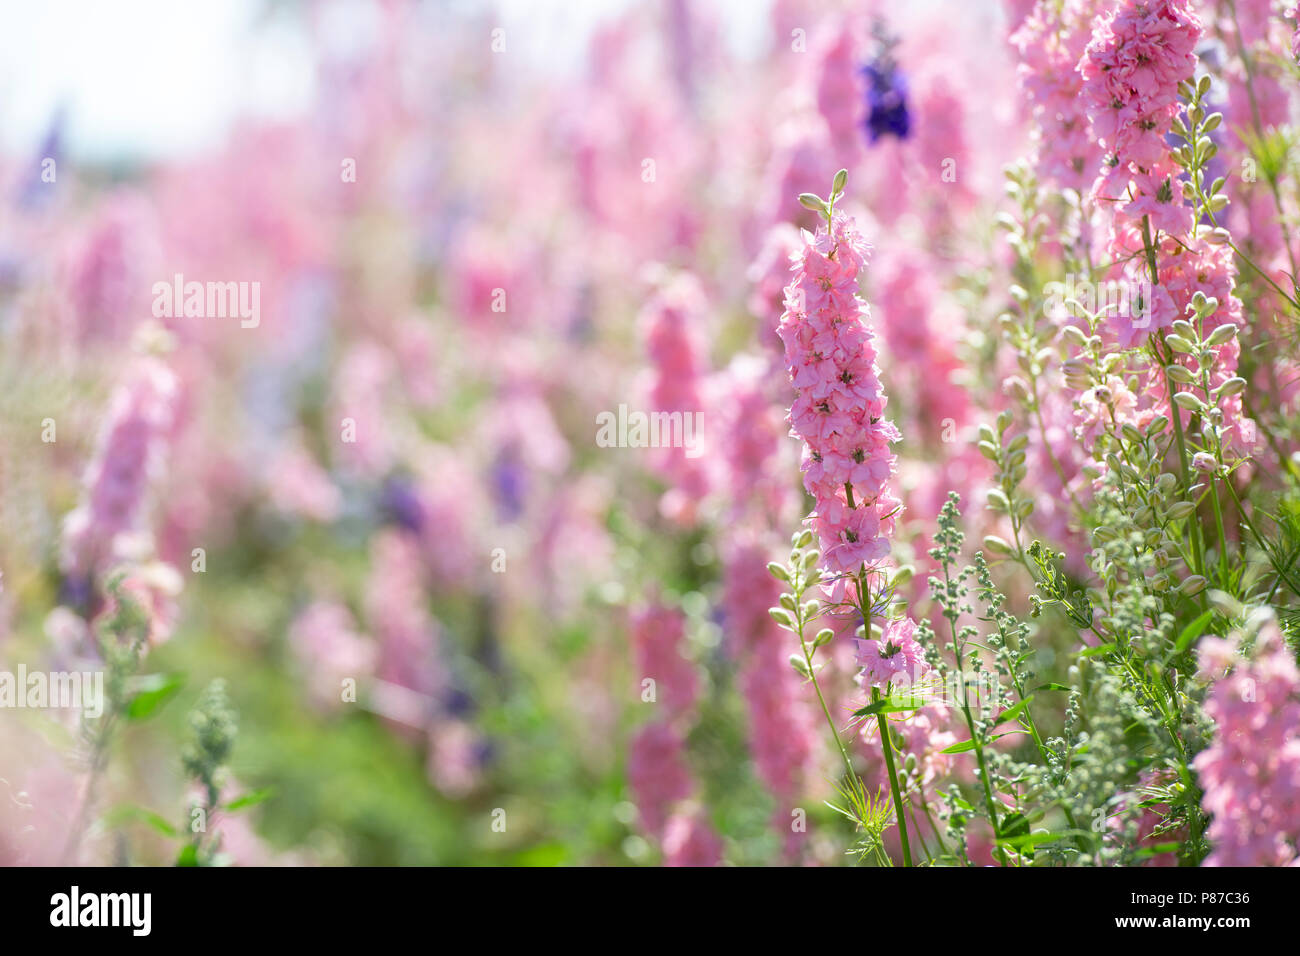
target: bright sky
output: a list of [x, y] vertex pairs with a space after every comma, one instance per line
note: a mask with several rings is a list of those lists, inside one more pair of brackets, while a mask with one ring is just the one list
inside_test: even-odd
[[[220, 142], [232, 117], [249, 111], [276, 116], [293, 115], [312, 99], [309, 58], [305, 45], [281, 16], [254, 30], [257, 20], [279, 4], [248, 0], [37, 0], [5, 4], [0, 32], [0, 151], [21, 155], [37, 148], [59, 106], [66, 108], [66, 146], [73, 157], [91, 159], [140, 158], [194, 153]], [[575, 61], [593, 24], [635, 0], [499, 0], [491, 4], [477, 0], [442, 0], [443, 5], [478, 16], [491, 9], [512, 38], [526, 37], [524, 53]], [[727, 41], [742, 47], [756, 44], [767, 27], [767, 0], [726, 0], [721, 6], [730, 13]], [[338, 0], [334, 18], [342, 42], [365, 35], [363, 0]]]

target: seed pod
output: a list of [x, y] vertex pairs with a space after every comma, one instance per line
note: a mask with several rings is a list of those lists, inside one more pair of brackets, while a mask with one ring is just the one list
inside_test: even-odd
[[1008, 555], [1012, 553], [1012, 549], [1011, 545], [999, 536], [989, 535], [984, 538], [984, 547], [993, 553]]
[[1080, 348], [1086, 347], [1087, 341], [1087, 337], [1082, 330], [1075, 326], [1071, 325], [1067, 325], [1062, 328], [1061, 333], [1062, 337], [1068, 340], [1072, 344]]
[[1229, 379], [1219, 386], [1212, 394], [1217, 398], [1225, 398], [1242, 392], [1246, 387], [1247, 383], [1245, 379], [1240, 377], [1234, 377]]
[[915, 568], [909, 564], [900, 567], [894, 572], [890, 579], [890, 586], [893, 588], [900, 588], [906, 586], [913, 578], [915, 574]]
[[788, 583], [790, 580], [790, 574], [786, 567], [777, 562], [769, 562], [767, 566], [768, 571], [778, 580]]

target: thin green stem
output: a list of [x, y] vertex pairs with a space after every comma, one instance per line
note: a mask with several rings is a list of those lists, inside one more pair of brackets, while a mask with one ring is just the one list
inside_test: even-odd
[[[881, 738], [883, 752], [886, 764], [899, 831], [905, 866], [911, 867], [912, 863], [905, 815], [894, 761], [891, 734], [888, 728], [887, 715], [877, 713], [876, 717]], [[872, 703], [880, 701], [879, 690], [873, 686], [872, 691]]]

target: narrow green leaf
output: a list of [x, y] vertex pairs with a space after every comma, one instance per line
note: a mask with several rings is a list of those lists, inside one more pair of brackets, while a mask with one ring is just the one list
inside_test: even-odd
[[1104, 655], [1113, 652], [1117, 649], [1117, 645], [1113, 643], [1108, 643], [1102, 645], [1086, 648], [1080, 651], [1078, 656], [1082, 658], [1090, 658]]
[[185, 682], [184, 675], [176, 674], [168, 675], [151, 675], [143, 680], [143, 688], [135, 694], [125, 708], [125, 716], [131, 720], [142, 720], [147, 719], [172, 697], [180, 691]]
[[1003, 712], [994, 719], [994, 726], [998, 725], [1017, 718], [1020, 714], [1024, 712], [1028, 705], [1033, 699], [1032, 694], [1010, 708]]
[[102, 821], [108, 828], [115, 828], [131, 822], [143, 822], [162, 834], [169, 837], [177, 837], [180, 833], [172, 824], [159, 814], [146, 808], [134, 805], [125, 805], [113, 809], [104, 815]]
[[272, 796], [275, 788], [265, 787], [245, 794], [224, 805], [224, 810], [232, 812], [255, 806], [263, 802]]
[[1201, 635], [1204, 628], [1216, 613], [1211, 609], [1204, 612], [1184, 628], [1175, 643], [1175, 653], [1181, 653], [1187, 649], [1195, 639]]

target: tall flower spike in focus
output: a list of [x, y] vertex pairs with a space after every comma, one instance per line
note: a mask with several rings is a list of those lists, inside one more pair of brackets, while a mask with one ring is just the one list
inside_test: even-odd
[[804, 246], [792, 257], [794, 278], [786, 290], [785, 306], [778, 330], [785, 347], [788, 372], [797, 394], [787, 417], [794, 434], [805, 442], [802, 466], [805, 487], [817, 502], [809, 521], [820, 542], [822, 567], [830, 580], [833, 600], [857, 600], [857, 592], [847, 586], [877, 566], [890, 553], [889, 537], [901, 505], [888, 489], [896, 470], [896, 459], [888, 446], [902, 437], [893, 424], [883, 419], [886, 400], [878, 375], [867, 306], [857, 293], [859, 276], [871, 249], [850, 217], [834, 210], [834, 202], [842, 195], [847, 173], [842, 170], [836, 177], [829, 202], [807, 193], [799, 198], [804, 205], [820, 211], [825, 221], [814, 236], [804, 232]]

